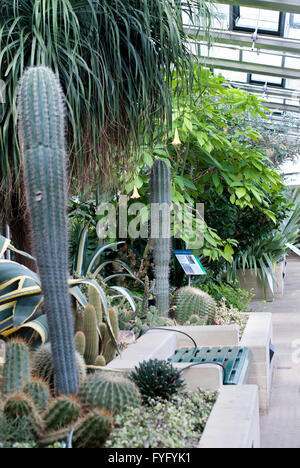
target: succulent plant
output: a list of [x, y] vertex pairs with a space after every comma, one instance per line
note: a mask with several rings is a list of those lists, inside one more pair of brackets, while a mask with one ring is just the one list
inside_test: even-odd
[[39, 412], [44, 412], [48, 406], [50, 402], [50, 390], [48, 384], [39, 378], [33, 378], [26, 383], [22, 390], [22, 391], [32, 399], [36, 407]]
[[191, 320], [195, 322], [197, 316], [197, 322], [199, 325], [199, 319], [202, 325], [208, 325], [215, 324], [215, 320], [217, 311], [217, 304], [211, 296], [197, 288], [188, 286], [178, 289], [175, 293], [172, 300], [172, 313], [177, 322], [182, 325]]
[[154, 261], [155, 281], [155, 287], [156, 303], [161, 315], [167, 315], [170, 307], [169, 300], [170, 292], [169, 281], [171, 250], [171, 236], [170, 232], [171, 226], [170, 210], [171, 204], [171, 183], [170, 168], [166, 162], [162, 160], [156, 160], [153, 165], [151, 172], [151, 235]]
[[83, 332], [85, 336], [85, 347], [84, 358], [87, 365], [94, 365], [97, 357], [99, 353], [99, 336], [97, 326], [97, 317], [95, 309], [93, 305], [90, 304], [85, 308], [84, 313], [83, 328]]
[[6, 419], [11, 421], [17, 426], [22, 419], [26, 419], [28, 423], [28, 429], [34, 437], [38, 436], [43, 430], [43, 422], [32, 400], [29, 396], [22, 392], [18, 392], [10, 395], [6, 398], [3, 404], [3, 413]]
[[74, 327], [68, 281], [69, 281], [67, 199], [67, 183], [64, 98], [61, 87], [57, 78], [50, 68], [42, 67], [30, 67], [24, 74], [20, 82], [18, 102], [19, 136], [24, 165], [24, 182], [32, 227], [32, 240], [38, 268], [52, 347], [56, 392], [64, 394], [76, 394], [79, 386], [75, 354]]
[[101, 371], [94, 374], [87, 378], [80, 388], [79, 397], [83, 405], [91, 408], [96, 407], [103, 408], [110, 411], [113, 414], [123, 411], [132, 406], [139, 406], [141, 403], [141, 398], [139, 390], [133, 382], [119, 373]]
[[[48, 383], [52, 391], [55, 389], [55, 379], [54, 368], [52, 362], [52, 358], [51, 343], [46, 343], [35, 350], [32, 354], [32, 371], [33, 375], [39, 377]], [[75, 355], [76, 359], [76, 366], [77, 378], [80, 383], [82, 383], [86, 377], [86, 365], [84, 360], [82, 356], [78, 352], [77, 351]]]
[[167, 361], [155, 359], [151, 359], [147, 361], [144, 361], [129, 374], [129, 378], [136, 384], [140, 391], [145, 402], [152, 398], [159, 398], [169, 400], [171, 396], [177, 393], [185, 387], [185, 383], [181, 376], [180, 371]]
[[6, 348], [6, 359], [3, 367], [2, 390], [2, 395], [10, 395], [8, 394], [19, 392], [22, 388], [31, 378], [31, 372], [30, 353], [29, 348], [25, 342], [19, 339], [14, 339], [7, 343]]
[[62, 395], [57, 398], [52, 402], [44, 416], [45, 427], [47, 431], [56, 430], [62, 428], [71, 424], [77, 421], [79, 417], [81, 411], [81, 407], [79, 403], [75, 397], [68, 396]]

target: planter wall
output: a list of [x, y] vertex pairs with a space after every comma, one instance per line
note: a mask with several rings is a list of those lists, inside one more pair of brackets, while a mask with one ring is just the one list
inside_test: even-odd
[[224, 386], [220, 391], [219, 396], [208, 420], [203, 434], [198, 446], [198, 448], [221, 448], [225, 449], [234, 448], [260, 448], [260, 436], [259, 405], [258, 390], [257, 386], [251, 385], [242, 385], [240, 386]]
[[[273, 360], [270, 364], [270, 344], [272, 340], [272, 313], [253, 313], [249, 315], [249, 319], [241, 341], [239, 339], [239, 331], [236, 325], [220, 326], [177, 326], [176, 330], [187, 332], [196, 342], [198, 347], [205, 346], [241, 346], [250, 348], [253, 354], [253, 358], [247, 383], [258, 385], [260, 409], [262, 413], [266, 413], [268, 409], [271, 390]], [[193, 344], [189, 338], [179, 333], [173, 332], [171, 327], [163, 328], [170, 331], [151, 330], [144, 335], [131, 345], [106, 367], [121, 370], [131, 370], [144, 360], [155, 359], [168, 359], [176, 349], [184, 347], [193, 347]], [[223, 387], [222, 383], [223, 379], [222, 369], [218, 366], [208, 364], [203, 366], [196, 366], [183, 373], [188, 389], [193, 390], [198, 387], [208, 390], [215, 390]], [[182, 369], [188, 365], [177, 363], [176, 367]]]

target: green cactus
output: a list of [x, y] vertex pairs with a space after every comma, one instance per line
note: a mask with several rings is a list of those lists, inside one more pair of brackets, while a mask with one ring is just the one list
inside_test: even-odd
[[94, 410], [87, 414], [80, 420], [76, 424], [73, 437], [73, 448], [102, 448], [104, 445], [112, 430], [113, 424], [111, 415], [107, 411], [99, 410]]
[[110, 411], [113, 414], [126, 410], [129, 407], [138, 407], [141, 403], [141, 398], [140, 393], [136, 385], [127, 378], [122, 375], [111, 372], [106, 373], [102, 372], [94, 374], [87, 378], [79, 390], [79, 397], [84, 406], [92, 408], [95, 407], [103, 408]]
[[183, 325], [192, 319], [194, 322], [195, 316], [198, 316], [202, 325], [210, 325], [215, 323], [215, 319], [217, 308], [216, 303], [212, 297], [198, 288], [191, 287], [184, 287], [177, 290], [173, 297], [172, 304], [174, 317], [179, 324]]
[[97, 409], [88, 413], [77, 421], [76, 423], [66, 427], [43, 434], [39, 441], [42, 446], [48, 446], [58, 441], [67, 441], [68, 438], [71, 432], [73, 433], [72, 440], [72, 448], [102, 448], [104, 445], [112, 429], [113, 425], [112, 416], [106, 411]]
[[[51, 343], [46, 343], [35, 350], [32, 354], [32, 371], [33, 375], [39, 377], [48, 383], [52, 391], [55, 387], [55, 376], [52, 361]], [[76, 366], [77, 378], [81, 385], [86, 377], [86, 365], [84, 360], [82, 356], [77, 352], [75, 352]]]
[[45, 382], [39, 378], [33, 378], [23, 387], [22, 391], [32, 399], [37, 409], [41, 413], [45, 411], [48, 406], [50, 402], [50, 391], [49, 387], [46, 382]]
[[95, 364], [95, 366], [101, 367], [105, 367], [106, 365], [106, 361], [103, 355], [99, 355], [96, 359]]
[[171, 206], [171, 182], [170, 169], [167, 163], [162, 160], [156, 160], [153, 165], [151, 172], [151, 234], [154, 260], [155, 282], [155, 293], [157, 306], [161, 315], [168, 315], [170, 305], [169, 298], [170, 294], [169, 281], [170, 262], [171, 252], [171, 236], [170, 232], [171, 226], [170, 210]]
[[22, 392], [18, 392], [10, 395], [7, 397], [3, 404], [3, 413], [6, 419], [11, 421], [17, 426], [22, 419], [26, 418], [28, 424], [28, 429], [32, 434], [35, 437], [42, 432], [44, 428], [42, 419], [38, 413], [34, 404], [32, 400], [29, 396]]
[[31, 369], [29, 348], [23, 340], [15, 339], [7, 343], [6, 348], [6, 359], [3, 367], [2, 390], [2, 395], [10, 395], [8, 394], [19, 392], [22, 388], [31, 378]]
[[24, 180], [26, 189], [27, 201], [32, 223], [32, 238], [44, 299], [44, 306], [47, 316], [50, 340], [52, 345], [53, 363], [55, 378], [56, 392], [66, 394], [76, 394], [79, 387], [75, 353], [74, 328], [68, 282], [69, 278], [67, 200], [67, 184], [64, 97], [58, 80], [53, 72], [49, 68], [43, 67], [34, 67], [28, 69], [22, 77], [19, 90], [18, 105], [19, 131], [20, 143], [24, 164]]
[[94, 365], [96, 359], [99, 353], [99, 336], [97, 328], [97, 319], [96, 312], [94, 306], [89, 304], [84, 310], [84, 314], [83, 331], [85, 336], [86, 342], [85, 350], [84, 355], [85, 361], [87, 365]]
[[86, 339], [85, 335], [83, 331], [78, 331], [75, 335], [75, 339], [76, 351], [82, 356], [84, 356], [86, 345]]
[[95, 309], [96, 313], [97, 319], [98, 324], [103, 322], [103, 308], [100, 296], [99, 295], [95, 289], [96, 288], [90, 287], [88, 289], [88, 294], [89, 304], [93, 305]]
[[55, 399], [51, 404], [46, 413], [44, 417], [45, 426], [47, 431], [56, 430], [60, 429], [66, 426], [70, 425], [78, 420], [81, 411], [81, 407], [78, 401], [73, 397], [63, 395]]

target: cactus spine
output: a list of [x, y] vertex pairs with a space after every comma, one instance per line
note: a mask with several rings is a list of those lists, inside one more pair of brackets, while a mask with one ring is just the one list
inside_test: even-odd
[[26, 383], [28, 381], [31, 379], [31, 371], [30, 356], [29, 349], [25, 342], [16, 339], [8, 343], [6, 347], [6, 358], [5, 363], [3, 369], [2, 392], [3, 395], [10, 395], [8, 394], [19, 392]]
[[138, 407], [141, 403], [141, 398], [140, 393], [136, 385], [127, 378], [122, 375], [111, 373], [105, 374], [102, 372], [91, 375], [86, 380], [80, 388], [79, 397], [84, 406], [92, 408], [96, 406], [108, 410], [113, 414], [125, 410], [129, 407]]
[[48, 431], [57, 430], [61, 428], [69, 425], [74, 422], [78, 420], [80, 413], [81, 409], [80, 405], [75, 398], [69, 397], [64, 395], [59, 397], [53, 401], [44, 417], [45, 424]]
[[69, 277], [68, 262], [67, 195], [66, 147], [65, 138], [65, 120], [64, 97], [59, 83], [53, 72], [45, 67], [34, 67], [28, 69], [23, 76], [20, 84], [18, 104], [19, 133], [24, 165], [24, 176], [28, 205], [31, 217], [32, 227], [32, 237], [44, 298], [44, 306], [46, 310], [52, 349], [56, 388], [56, 393], [76, 394], [78, 390], [78, 377], [76, 369], [74, 329], [68, 282]]
[[216, 303], [213, 298], [203, 291], [197, 288], [189, 287], [184, 287], [177, 290], [173, 298], [174, 317], [179, 324], [182, 325], [189, 321], [195, 321], [195, 317], [198, 317], [199, 321], [204, 325], [211, 325], [215, 323], [215, 318], [217, 307]]
[[26, 384], [22, 390], [27, 396], [31, 397], [38, 411], [41, 412], [45, 411], [49, 404], [50, 400], [50, 390], [47, 384], [42, 380], [38, 378], [34, 378]]
[[[51, 347], [51, 343], [47, 343], [42, 345], [32, 353], [32, 372], [34, 376], [42, 379], [48, 383], [51, 389], [57, 388], [55, 384], [55, 377], [53, 365], [51, 359], [52, 354]], [[76, 366], [76, 371], [78, 382], [81, 384], [86, 377], [86, 367], [85, 362], [82, 356], [77, 352], [75, 352]]]
[[153, 165], [151, 172], [151, 233], [155, 272], [155, 291], [157, 306], [161, 315], [167, 315], [169, 310], [169, 276], [171, 247], [171, 236], [170, 232], [171, 226], [170, 210], [171, 206], [171, 184], [170, 169], [166, 162], [161, 160], [156, 160]]

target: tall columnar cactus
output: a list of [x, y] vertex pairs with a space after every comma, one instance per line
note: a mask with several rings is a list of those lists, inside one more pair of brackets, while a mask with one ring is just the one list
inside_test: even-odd
[[215, 323], [215, 319], [217, 307], [216, 303], [212, 297], [198, 288], [188, 287], [184, 287], [177, 290], [173, 298], [172, 305], [173, 303], [174, 317], [178, 323], [182, 325], [189, 321], [193, 317], [198, 316], [198, 323], [202, 323], [204, 325], [210, 325]]
[[162, 315], [167, 315], [169, 308], [169, 277], [171, 248], [171, 237], [170, 233], [171, 227], [171, 219], [170, 215], [171, 201], [171, 182], [170, 169], [166, 162], [161, 160], [156, 160], [153, 165], [151, 172], [151, 233], [155, 271], [155, 292], [158, 309]]
[[22, 340], [15, 339], [8, 343], [6, 347], [6, 358], [5, 363], [3, 368], [2, 391], [2, 395], [8, 395], [14, 393], [19, 392], [22, 388], [31, 378], [31, 370], [30, 355], [28, 346]]
[[73, 321], [68, 283], [68, 259], [67, 200], [67, 186], [64, 97], [59, 83], [53, 72], [45, 67], [36, 67], [27, 69], [20, 83], [18, 106], [19, 128], [20, 143], [24, 162], [24, 174], [28, 205], [32, 223], [32, 237], [44, 298], [44, 304], [47, 315], [50, 339], [52, 346], [52, 355], [57, 393], [74, 394], [78, 392], [78, 378], [76, 369]]

